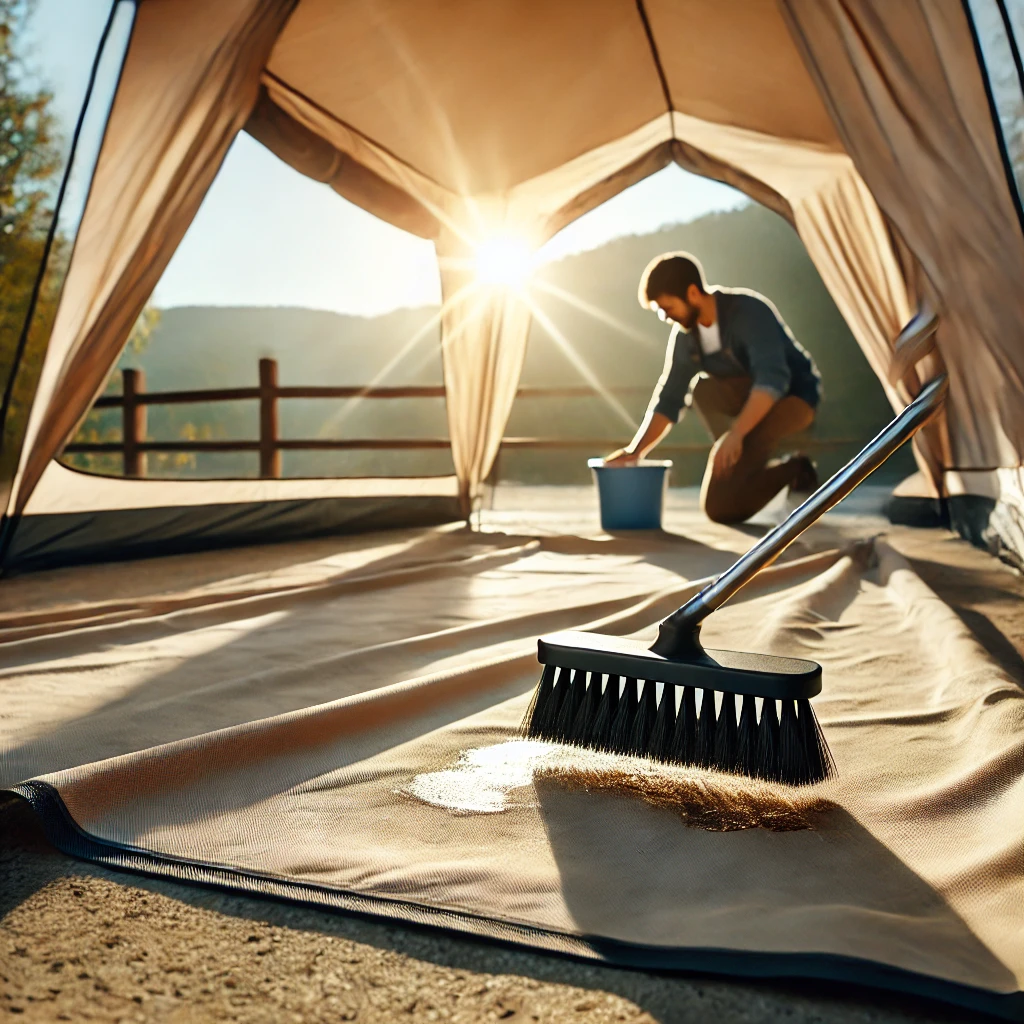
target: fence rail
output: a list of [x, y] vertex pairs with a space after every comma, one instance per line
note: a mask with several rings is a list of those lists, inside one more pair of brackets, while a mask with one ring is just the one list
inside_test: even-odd
[[[122, 395], [101, 396], [93, 405], [98, 409], [120, 408], [122, 412], [122, 441], [109, 442], [71, 442], [63, 448], [66, 454], [122, 454], [125, 477], [146, 477], [146, 453], [213, 453], [258, 452], [261, 478], [277, 479], [282, 476], [282, 451], [427, 450], [450, 450], [449, 438], [284, 439], [280, 437], [279, 402], [283, 399], [372, 399], [445, 398], [445, 386], [409, 386], [389, 387], [279, 386], [277, 360], [263, 358], [259, 363], [259, 387], [146, 392], [144, 372], [128, 369], [122, 371]], [[189, 440], [156, 441], [146, 439], [148, 406], [210, 403], [226, 401], [259, 401], [259, 438], [254, 440]], [[584, 450], [604, 453], [620, 446], [623, 438], [565, 437], [503, 437], [500, 450]], [[516, 390], [519, 398], [586, 398], [600, 394], [593, 387], [523, 387]], [[659, 452], [671, 454], [706, 452], [707, 443], [674, 443], [660, 446]], [[810, 443], [815, 448], [837, 447], [854, 442], [846, 439], [826, 440], [815, 439]], [[620, 396], [648, 394], [649, 389], [637, 387], [610, 388], [613, 394]]]

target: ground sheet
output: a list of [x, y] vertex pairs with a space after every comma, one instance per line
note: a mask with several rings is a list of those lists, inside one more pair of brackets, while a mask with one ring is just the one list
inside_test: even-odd
[[552, 629], [583, 628], [648, 639], [657, 622], [750, 543], [751, 534], [676, 516], [669, 531], [608, 537], [587, 523], [551, 516], [492, 518], [484, 532], [447, 528], [236, 552], [27, 575], [0, 586], [0, 783], [32, 801], [57, 846], [92, 860], [145, 872], [423, 923], [616, 963], [747, 975], [840, 978], [925, 994], [1024, 1020], [1024, 690], [886, 541], [823, 522], [704, 627], [706, 645], [802, 657], [824, 665], [824, 690], [814, 703], [840, 772], [836, 780], [805, 790], [523, 741], [516, 734], [537, 676], [535, 637]]

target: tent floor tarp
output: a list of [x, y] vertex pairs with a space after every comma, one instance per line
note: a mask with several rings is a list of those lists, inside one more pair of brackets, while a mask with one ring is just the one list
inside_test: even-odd
[[[406, 940], [392, 925], [404, 921], [635, 968], [677, 968], [744, 977], [813, 978], [865, 984], [1021, 1019], [1021, 769], [1024, 738], [1019, 581], [1008, 571], [943, 531], [892, 528], [888, 541], [868, 541], [885, 523], [874, 515], [831, 513], [744, 599], [708, 623], [709, 642], [813, 657], [825, 665], [826, 690], [816, 703], [841, 774], [803, 807], [809, 829], [710, 831], [673, 803], [650, 806], [652, 791], [694, 793], [693, 774], [624, 762], [649, 787], [629, 790], [618, 767], [595, 762], [586, 789], [575, 788], [564, 766], [585, 756], [517, 748], [514, 733], [533, 682], [533, 637], [549, 629], [603, 620], [608, 630], [646, 635], [663, 611], [750, 542], [749, 531], [715, 527], [674, 494], [664, 533], [603, 536], [592, 505], [553, 490], [535, 495], [534, 512], [489, 511], [481, 534], [450, 527], [47, 572], [8, 580], [0, 589], [0, 630], [8, 713], [0, 722], [0, 782], [31, 798], [51, 839], [76, 856], [129, 871], [388, 917], [390, 930], [228, 897], [185, 897], [176, 918], [198, 929], [172, 965], [162, 951], [121, 983], [106, 980], [150, 925], [155, 952], [174, 943], [168, 884], [150, 882], [152, 900], [92, 867], [77, 891], [117, 893], [104, 909], [101, 947], [117, 932], [118, 960], [92, 951], [93, 928], [76, 929], [76, 966], [52, 1001], [71, 1015], [85, 995], [73, 975], [90, 975], [110, 1013], [148, 986], [152, 999], [226, 1000], [247, 989], [249, 953], [297, 951], [315, 928], [321, 953], [283, 1004], [336, 984], [377, 1020], [390, 1016], [391, 981], [378, 987], [356, 966], [326, 969], [343, 947], [321, 934], [384, 942], [422, 960], [463, 963], [465, 946], [441, 935]], [[443, 1016], [486, 970], [575, 980], [589, 987], [691, 998], [702, 982], [645, 977], [643, 990], [580, 965], [538, 969], [536, 957], [480, 951], [441, 996], [440, 968], [419, 981]], [[53, 933], [6, 972], [23, 1003], [37, 973], [66, 958], [58, 936], [81, 907], [70, 890], [48, 897], [21, 882], [6, 891], [21, 894], [3, 926], [20, 935]], [[208, 984], [203, 964], [224, 935], [217, 910], [240, 916], [253, 940]], [[756, 997], [783, 1012], [823, 1016], [816, 998], [758, 988]], [[701, 777], [698, 803], [719, 787], [751, 795], [747, 782]], [[892, 1002], [878, 1019], [941, 1019]], [[719, 1017], [740, 1020], [740, 1007], [714, 982]], [[753, 795], [766, 807], [797, 798], [768, 786]], [[964, 779], [986, 779], [984, 800], [964, 797]], [[544, 983], [521, 1004], [567, 997]], [[157, 984], [153, 975], [188, 969], [191, 981]], [[411, 961], [393, 954], [388, 961], [404, 984]], [[263, 957], [260, 978], [278, 976]]]

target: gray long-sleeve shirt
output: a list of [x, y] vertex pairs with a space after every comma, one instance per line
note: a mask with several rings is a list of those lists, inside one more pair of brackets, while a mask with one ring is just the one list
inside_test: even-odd
[[714, 290], [722, 349], [709, 355], [703, 354], [696, 331], [686, 332], [676, 324], [670, 336], [665, 368], [652, 400], [653, 410], [677, 422], [686, 400], [691, 379], [700, 372], [723, 377], [746, 375], [752, 378], [752, 387], [768, 392], [777, 400], [786, 395], [797, 395], [816, 408], [821, 394], [820, 375], [811, 357], [796, 340], [772, 304], [753, 291], [720, 288]]

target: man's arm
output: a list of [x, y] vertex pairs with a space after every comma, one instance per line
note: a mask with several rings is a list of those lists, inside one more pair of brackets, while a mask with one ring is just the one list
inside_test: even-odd
[[605, 465], [629, 465], [646, 456], [666, 435], [679, 419], [684, 403], [690, 377], [695, 369], [688, 364], [686, 343], [679, 338], [680, 330], [674, 329], [670, 337], [664, 370], [656, 388], [646, 415], [632, 441], [624, 448], [615, 451], [604, 459]]

